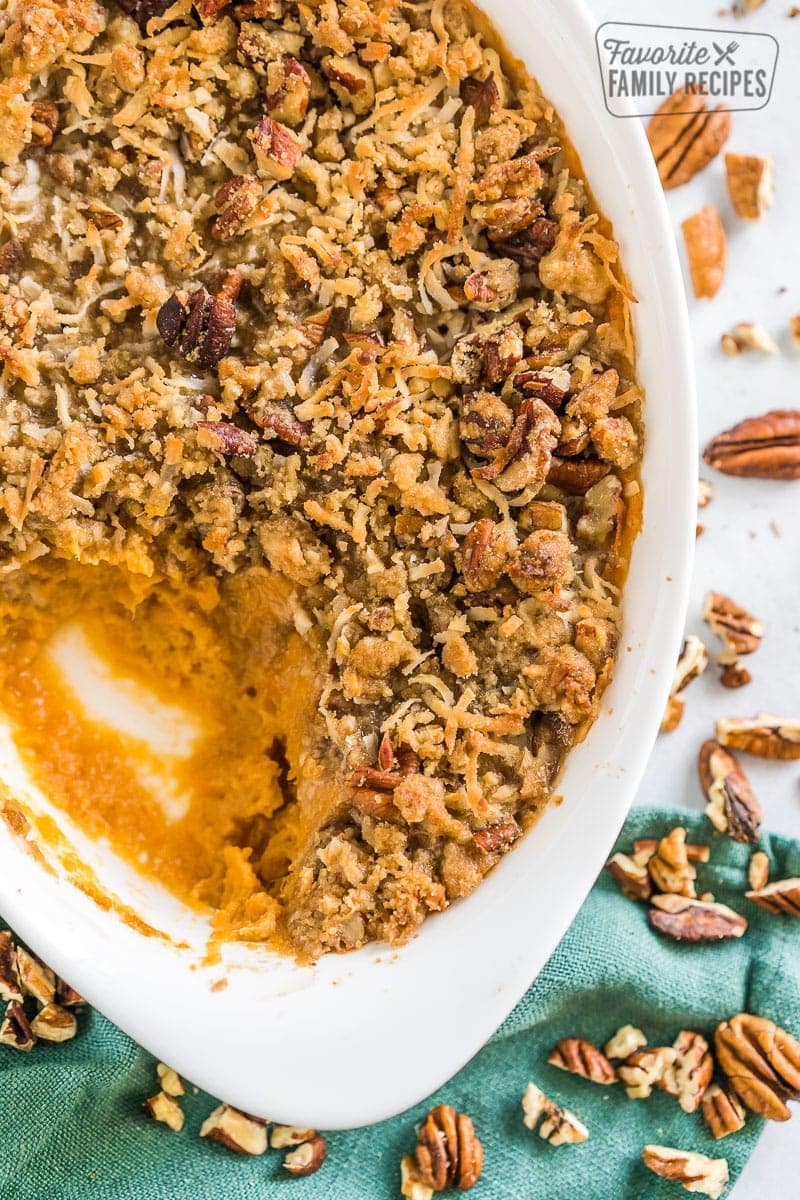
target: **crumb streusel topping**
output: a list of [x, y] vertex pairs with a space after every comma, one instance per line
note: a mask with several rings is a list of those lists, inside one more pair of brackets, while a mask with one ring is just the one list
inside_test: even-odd
[[0, 568], [19, 598], [46, 559], [148, 579], [156, 590], [214, 574], [220, 584], [254, 570], [279, 576], [286, 588], [286, 637], [298, 635], [318, 663], [318, 697], [304, 760], [288, 762], [293, 802], [303, 806], [305, 760], [324, 765], [330, 803], [318, 805], [283, 876], [259, 879], [294, 947], [309, 955], [408, 936], [429, 913], [470, 892], [546, 802], [563, 755], [590, 725], [613, 662], [619, 634], [619, 595], [639, 514], [640, 392], [635, 380], [626, 286], [611, 233], [597, 210], [554, 111], [522, 70], [512, 70], [480, 17], [459, 0], [324, 0], [320, 2], [164, 0], [0, 0], [0, 359], [2, 363]]

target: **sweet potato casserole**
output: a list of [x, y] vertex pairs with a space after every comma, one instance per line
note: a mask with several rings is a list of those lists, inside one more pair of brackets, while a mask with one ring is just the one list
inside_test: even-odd
[[[182, 897], [209, 906], [220, 935], [280, 943], [305, 957], [408, 937], [428, 914], [471, 892], [547, 802], [564, 755], [592, 723], [618, 647], [620, 592], [639, 515], [640, 391], [635, 380], [627, 287], [610, 229], [598, 212], [556, 114], [521, 67], [510, 63], [480, 15], [459, 0], [116, 0], [5, 0], [0, 3], [0, 261], [2, 677], [17, 746], [62, 811]], [[58, 678], [51, 647], [75, 622], [115, 671], [189, 714], [197, 729], [192, 746], [156, 756], [82, 707]], [[152, 783], [171, 753], [173, 797]]]

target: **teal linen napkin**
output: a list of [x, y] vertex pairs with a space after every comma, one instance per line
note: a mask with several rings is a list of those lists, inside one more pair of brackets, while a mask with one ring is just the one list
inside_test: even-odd
[[[185, 1128], [178, 1135], [152, 1122], [140, 1112], [141, 1100], [157, 1091], [153, 1059], [97, 1012], [85, 1013], [75, 1041], [22, 1054], [0, 1045], [0, 1200], [310, 1200], [392, 1200], [399, 1197], [399, 1159], [415, 1145], [414, 1127], [433, 1102], [447, 1102], [472, 1115], [486, 1151], [483, 1176], [471, 1194], [478, 1200], [660, 1200], [686, 1195], [679, 1185], [662, 1182], [643, 1168], [639, 1154], [646, 1143], [655, 1142], [728, 1158], [733, 1184], [756, 1144], [763, 1122], [749, 1115], [744, 1131], [716, 1143], [699, 1115], [684, 1115], [675, 1100], [658, 1091], [648, 1101], [628, 1101], [620, 1085], [603, 1088], [550, 1067], [547, 1052], [562, 1036], [583, 1035], [600, 1045], [625, 1022], [641, 1027], [652, 1045], [669, 1043], [683, 1027], [711, 1035], [717, 1021], [744, 1009], [771, 1018], [800, 1036], [800, 926], [789, 917], [770, 916], [743, 898], [750, 848], [713, 834], [708, 821], [687, 811], [638, 810], [629, 818], [617, 848], [628, 849], [634, 837], [659, 836], [682, 823], [693, 841], [712, 841], [712, 863], [698, 868], [700, 887], [747, 915], [751, 926], [742, 940], [704, 946], [680, 946], [650, 931], [643, 906], [624, 899], [604, 871], [566, 936], [534, 984], [493, 1038], [447, 1086], [405, 1114], [376, 1126], [330, 1136], [328, 1162], [317, 1175], [292, 1179], [282, 1168], [282, 1151], [246, 1160], [199, 1139], [199, 1126], [215, 1102], [188, 1087]], [[529, 1079], [584, 1120], [591, 1137], [581, 1146], [552, 1147], [522, 1126], [520, 1098]], [[761, 843], [770, 858], [773, 878], [800, 875], [800, 843], [767, 835]]]

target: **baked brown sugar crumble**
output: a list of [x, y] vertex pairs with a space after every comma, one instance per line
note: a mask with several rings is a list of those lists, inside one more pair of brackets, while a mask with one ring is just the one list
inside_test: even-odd
[[[0, 294], [3, 676], [18, 742], [63, 808], [178, 893], [211, 906], [225, 935], [285, 942], [304, 957], [409, 936], [428, 914], [471, 892], [545, 805], [564, 755], [592, 723], [617, 650], [620, 593], [639, 516], [640, 392], [635, 380], [627, 289], [610, 229], [598, 212], [555, 112], [520, 68], [512, 67], [481, 17], [458, 0], [325, 0], [321, 3], [132, 0], [6, 0], [0, 6]], [[67, 617], [85, 619], [128, 672], [212, 715], [200, 752], [182, 768], [190, 806], [176, 826], [131, 780], [124, 745], [67, 705], [43, 664], [44, 649]], [[182, 858], [157, 853], [160, 838]], [[85, 770], [102, 753], [103, 773]]]

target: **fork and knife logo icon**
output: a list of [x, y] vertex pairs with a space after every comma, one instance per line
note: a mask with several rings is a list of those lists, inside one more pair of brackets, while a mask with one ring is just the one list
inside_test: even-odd
[[717, 57], [714, 66], [717, 67], [725, 63], [735, 67], [734, 55], [739, 46], [737, 41], [733, 40], [725, 47], [720, 46], [716, 41], [712, 41], [712, 45]]

